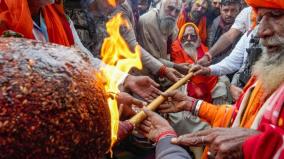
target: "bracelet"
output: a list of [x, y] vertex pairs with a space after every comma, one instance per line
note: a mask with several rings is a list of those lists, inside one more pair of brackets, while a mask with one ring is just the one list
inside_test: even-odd
[[206, 56], [210, 62], [211, 60], [212, 62], [212, 55], [211, 54], [207, 52], [204, 56]]
[[177, 136], [176, 132], [172, 130], [168, 130], [168, 131], [163, 132], [160, 134], [159, 135], [155, 140], [157, 142], [161, 140], [163, 138], [167, 136], [177, 137]]
[[194, 116], [198, 116], [200, 107], [201, 107], [201, 105], [203, 102], [203, 100], [198, 100], [196, 104], [195, 109], [193, 113]]
[[159, 75], [160, 77], [164, 77], [166, 75], [167, 71], [167, 67], [166, 66], [162, 66], [159, 71]]

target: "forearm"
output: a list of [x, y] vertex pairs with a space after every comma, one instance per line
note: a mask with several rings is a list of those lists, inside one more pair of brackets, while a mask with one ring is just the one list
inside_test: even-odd
[[170, 61], [165, 59], [159, 58], [160, 61], [166, 66], [172, 68], [174, 67], [174, 63]]
[[[223, 105], [214, 105], [203, 101], [200, 103], [197, 103], [197, 104], [196, 112], [200, 118], [207, 121], [211, 126], [216, 127], [226, 127], [230, 123], [231, 117], [233, 113], [233, 109], [231, 106]], [[199, 104], [199, 107], [198, 105]]]
[[158, 142], [156, 147], [156, 151], [155, 158], [158, 159], [191, 159], [191, 158], [187, 152], [186, 150], [181, 147], [177, 145], [171, 144], [171, 139], [174, 137], [169, 136], [164, 138], [159, 141]]
[[235, 29], [230, 29], [230, 30], [222, 35], [219, 39], [213, 46], [209, 51], [209, 52], [212, 56], [213, 57], [219, 55], [221, 53], [233, 44], [233, 43], [241, 33], [241, 32]]

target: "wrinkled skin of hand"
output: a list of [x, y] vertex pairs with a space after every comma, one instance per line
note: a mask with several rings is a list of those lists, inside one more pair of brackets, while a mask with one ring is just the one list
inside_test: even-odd
[[202, 58], [198, 60], [197, 64], [202, 65], [200, 66], [205, 66], [205, 67], [210, 65], [211, 63], [211, 61], [209, 61], [208, 57], [204, 56]]
[[174, 64], [174, 68], [178, 71], [184, 75], [188, 74], [189, 70], [191, 65], [187, 63], [183, 63], [181, 64]]
[[159, 85], [150, 78], [146, 76], [135, 76], [129, 75], [125, 80], [123, 85], [125, 89], [135, 94], [136, 94], [148, 102], [150, 102], [161, 94], [161, 91], [156, 87], [159, 87]]
[[196, 100], [195, 99], [190, 97], [185, 94], [182, 93], [178, 91], [173, 91], [168, 93], [164, 93], [162, 94], [166, 99], [166, 100], [163, 104], [159, 106], [158, 110], [162, 113], [174, 113], [183, 111], [188, 110], [186, 111], [191, 111], [194, 104]]
[[137, 107], [142, 108], [143, 106], [143, 102], [133, 97], [127, 93], [123, 92], [120, 92], [117, 97], [118, 106], [119, 106], [120, 119], [122, 120], [127, 119], [131, 117], [137, 113], [131, 108], [133, 107]]
[[209, 146], [209, 152], [212, 154], [216, 155], [215, 159], [228, 159], [226, 158], [235, 159], [241, 158], [243, 157], [242, 146], [246, 139], [247, 139], [252, 136], [259, 134], [260, 132], [252, 129], [238, 128], [211, 128], [213, 129], [208, 129], [203, 131], [197, 132], [190, 134], [183, 135], [177, 138], [172, 139], [172, 143], [175, 144], [189, 146], [197, 146], [205, 144]]
[[178, 81], [179, 81], [179, 79], [183, 77], [183, 75], [173, 68], [167, 68], [166, 71], [165, 77], [169, 79], [171, 81], [175, 83]]
[[202, 66], [202, 65], [197, 64], [195, 65], [194, 65], [191, 67], [190, 72], [194, 72], [194, 76], [199, 75], [210, 75], [211, 73], [210, 69], [207, 67]]
[[166, 131], [174, 131], [173, 129], [168, 122], [168, 121], [156, 113], [151, 111], [147, 109], [144, 109], [144, 111], [147, 116], [147, 118], [140, 124], [139, 128], [139, 132], [149, 139], [154, 142], [158, 142], [156, 140], [160, 134]]
[[236, 86], [232, 85], [230, 87], [230, 92], [232, 96], [234, 101], [237, 101], [238, 100], [240, 96], [243, 91], [242, 89]]

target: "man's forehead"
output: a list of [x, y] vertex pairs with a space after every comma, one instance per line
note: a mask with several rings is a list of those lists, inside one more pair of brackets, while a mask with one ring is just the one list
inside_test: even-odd
[[168, 0], [168, 5], [173, 6], [180, 7], [182, 5], [182, 1], [180, 0]]
[[187, 26], [185, 29], [185, 33], [184, 31], [185, 34], [190, 33], [195, 33], [195, 29], [191, 26]]
[[284, 14], [284, 9], [276, 9], [264, 8], [260, 8], [258, 9], [257, 10], [258, 16], [264, 16], [266, 14], [275, 13], [275, 12], [283, 14], [282, 13]]

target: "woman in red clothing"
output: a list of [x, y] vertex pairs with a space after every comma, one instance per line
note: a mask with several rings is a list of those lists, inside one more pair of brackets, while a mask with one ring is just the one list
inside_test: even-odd
[[[192, 23], [187, 23], [182, 26], [182, 27], [179, 32], [178, 38], [173, 42], [171, 52], [171, 60], [176, 63], [187, 63], [192, 64], [196, 63], [199, 59], [203, 57], [208, 50], [208, 48], [203, 44], [202, 43], [199, 35], [199, 31], [196, 25]], [[194, 77], [193, 77], [191, 81], [188, 83], [188, 89], [187, 87], [188, 94], [189, 96], [205, 100], [205, 101], [212, 102], [211, 92], [216, 85], [218, 81], [218, 77], [216, 76], [203, 76], [199, 75]]]

